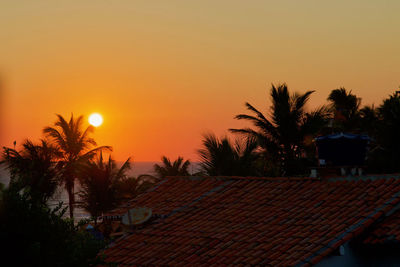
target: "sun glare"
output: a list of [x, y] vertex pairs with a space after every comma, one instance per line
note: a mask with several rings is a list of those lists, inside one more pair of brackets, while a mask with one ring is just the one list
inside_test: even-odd
[[97, 113], [94, 113], [89, 116], [89, 123], [93, 126], [97, 127], [101, 125], [103, 123], [103, 119], [101, 115]]

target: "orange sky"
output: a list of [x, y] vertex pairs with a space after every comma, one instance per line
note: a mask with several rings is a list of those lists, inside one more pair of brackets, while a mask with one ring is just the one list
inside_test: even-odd
[[270, 101], [267, 95], [271, 83], [287, 82], [290, 88], [297, 91], [316, 90], [311, 100], [311, 108], [323, 104], [330, 90], [343, 86], [359, 95], [365, 104], [378, 103], [400, 86], [400, 15], [400, 0], [378, 1], [370, 0], [348, 1], [297, 1], [137, 1], [131, 0], [97, 1], [15, 1], [9, 0], [0, 2], [0, 73], [3, 87], [0, 92], [0, 146], [11, 146], [14, 140], [20, 143], [26, 138], [39, 139], [44, 126], [53, 124], [56, 112], [68, 117], [70, 113], [88, 115], [94, 111], [104, 115], [104, 124], [96, 130], [94, 137], [100, 145], [113, 145], [116, 160], [123, 160], [130, 156], [136, 161], [157, 161], [162, 154], [173, 157], [180, 155], [197, 161], [195, 150], [200, 147], [201, 134], [207, 131], [223, 134], [229, 128], [243, 125], [233, 119], [234, 115], [245, 111], [243, 104], [246, 100], [265, 111]]

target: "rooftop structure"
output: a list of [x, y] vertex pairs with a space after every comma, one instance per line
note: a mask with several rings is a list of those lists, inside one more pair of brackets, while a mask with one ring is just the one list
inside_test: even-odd
[[[131, 207], [150, 207], [154, 216], [145, 224], [118, 239], [105, 250], [106, 261], [116, 263], [120, 266], [139, 265], [195, 265], [214, 266], [245, 264], [243, 265], [304, 266], [317, 264], [323, 259], [335, 253], [351, 240], [367, 234], [366, 243], [380, 242], [387, 238], [400, 240], [400, 227], [391, 221], [400, 218], [396, 211], [400, 202], [400, 179], [381, 178], [352, 180], [340, 179], [321, 180], [308, 178], [192, 177], [168, 177], [148, 192], [137, 197], [106, 215], [106, 219], [119, 218]], [[395, 229], [393, 233], [389, 232], [388, 228]]]

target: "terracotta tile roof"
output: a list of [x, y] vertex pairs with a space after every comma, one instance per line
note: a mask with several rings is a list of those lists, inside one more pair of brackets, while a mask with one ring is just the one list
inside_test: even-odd
[[363, 243], [368, 244], [379, 244], [396, 243], [400, 243], [400, 210], [396, 210], [394, 213], [385, 218], [379, 223], [373, 229], [364, 240]]
[[[331, 253], [341, 245], [356, 236], [400, 202], [400, 179], [379, 179], [372, 181], [320, 181], [312, 179], [266, 178], [167, 178], [152, 191], [142, 195], [128, 204], [132, 206], [146, 206], [153, 209], [153, 213], [159, 215], [158, 219], [131, 234], [118, 240], [105, 251], [107, 262], [115, 262], [121, 266], [138, 265], [196, 265], [213, 266], [247, 264], [298, 266], [314, 264]], [[126, 207], [114, 211], [112, 215], [125, 213]]]

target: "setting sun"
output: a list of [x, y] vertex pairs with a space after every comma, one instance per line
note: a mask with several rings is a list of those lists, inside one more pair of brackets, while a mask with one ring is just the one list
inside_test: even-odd
[[94, 113], [89, 116], [89, 123], [93, 126], [97, 127], [101, 125], [103, 123], [103, 119], [101, 115], [97, 113]]

